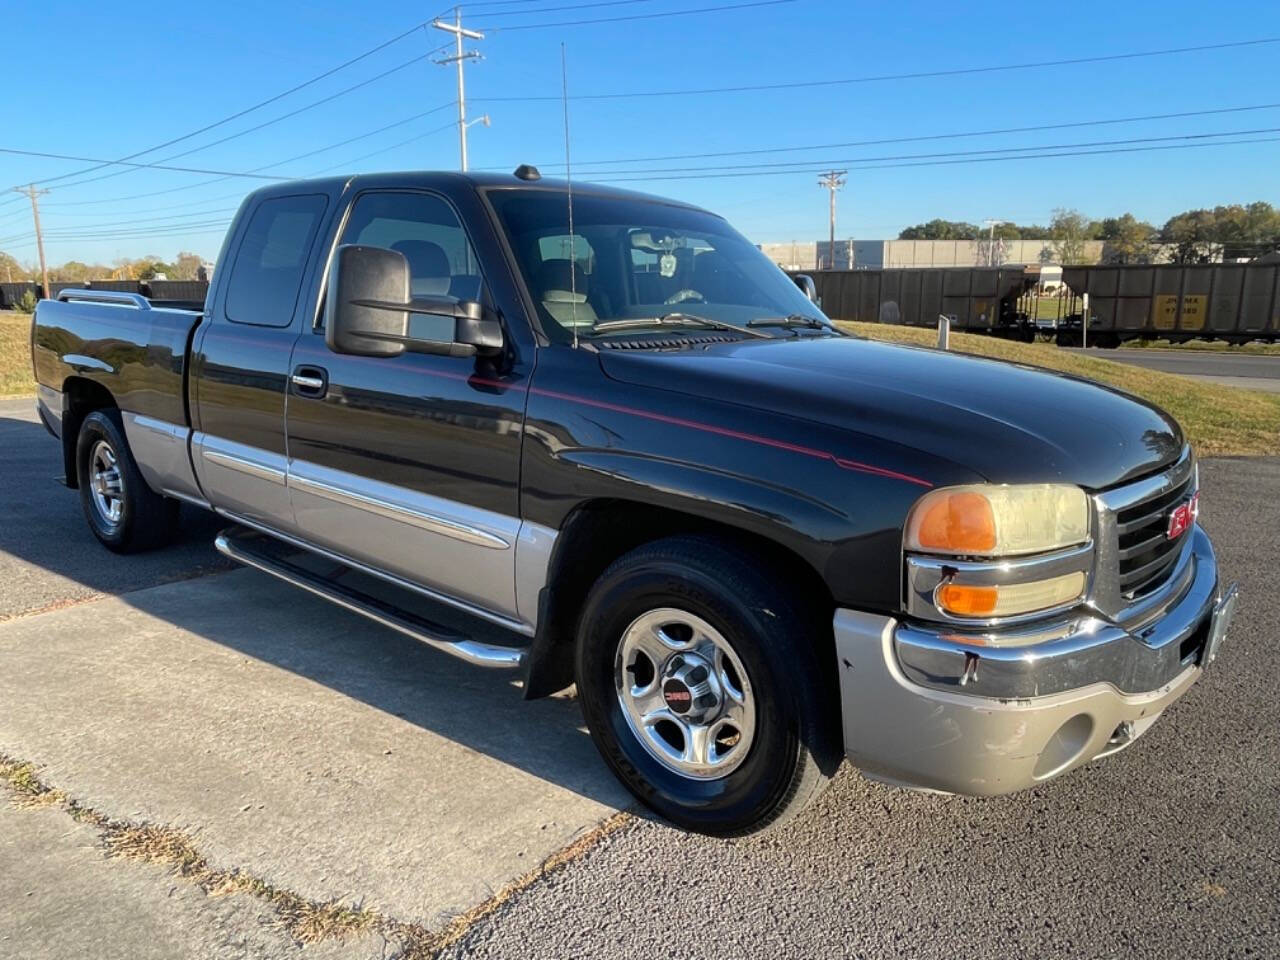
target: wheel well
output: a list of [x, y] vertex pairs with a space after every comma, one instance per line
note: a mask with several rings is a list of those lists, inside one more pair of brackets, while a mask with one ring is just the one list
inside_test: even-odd
[[561, 528], [548, 570], [547, 585], [540, 596], [538, 630], [530, 655], [525, 688], [526, 698], [544, 697], [573, 683], [573, 649], [580, 611], [593, 584], [611, 563], [636, 547], [672, 536], [695, 533], [731, 542], [737, 550], [757, 557], [759, 562], [786, 580], [789, 588], [801, 593], [803, 605], [819, 605], [810, 609], [834, 610], [834, 601], [819, 571], [800, 555], [767, 537], [680, 511], [630, 501], [598, 499], [575, 508]]
[[78, 488], [78, 477], [75, 459], [78, 437], [82, 423], [89, 414], [98, 410], [117, 408], [116, 401], [107, 388], [96, 382], [82, 377], [70, 377], [64, 382], [63, 389], [65, 407], [62, 420], [61, 433], [65, 482], [68, 487]]

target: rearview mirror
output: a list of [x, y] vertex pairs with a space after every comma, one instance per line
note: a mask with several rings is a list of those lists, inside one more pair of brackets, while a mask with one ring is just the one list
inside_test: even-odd
[[815, 282], [811, 276], [806, 274], [793, 274], [792, 279], [810, 301], [816, 304], [818, 303], [818, 295]]
[[[327, 345], [333, 352], [376, 357], [396, 356], [405, 351], [453, 356], [493, 355], [501, 352], [504, 342], [501, 323], [488, 315], [481, 303], [445, 297], [410, 298], [411, 280], [409, 265], [404, 255], [395, 250], [361, 245], [341, 245], [336, 252], [329, 279], [325, 310], [325, 333]], [[410, 337], [410, 313], [447, 317], [454, 320], [453, 340], [429, 340]]]

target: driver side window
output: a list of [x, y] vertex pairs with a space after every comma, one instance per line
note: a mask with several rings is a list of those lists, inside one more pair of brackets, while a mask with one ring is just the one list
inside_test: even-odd
[[[460, 222], [450, 205], [438, 196], [420, 193], [384, 191], [361, 194], [357, 199], [339, 240], [340, 244], [358, 244], [395, 250], [405, 257], [411, 272], [411, 297], [451, 297], [458, 300], [482, 300], [483, 281], [477, 259]], [[409, 334], [412, 338], [448, 342], [454, 338], [454, 326], [452, 318], [411, 313]]]

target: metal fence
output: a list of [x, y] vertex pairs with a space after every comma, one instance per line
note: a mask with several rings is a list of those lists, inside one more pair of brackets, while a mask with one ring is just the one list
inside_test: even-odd
[[[60, 281], [50, 282], [50, 297], [55, 298], [65, 289], [93, 289], [122, 292], [137, 293], [157, 301], [188, 306], [204, 303], [209, 287], [208, 281], [179, 281], [157, 280], [146, 281], [126, 280], [91, 280], [82, 282]], [[29, 292], [37, 299], [44, 297], [42, 285], [35, 282], [19, 282], [15, 283], [0, 283], [0, 309], [16, 309], [21, 302], [24, 294]]]

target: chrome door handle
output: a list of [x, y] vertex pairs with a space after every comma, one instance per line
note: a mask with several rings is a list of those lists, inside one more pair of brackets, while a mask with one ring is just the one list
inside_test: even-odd
[[305, 364], [295, 366], [290, 377], [292, 392], [300, 396], [312, 398], [322, 398], [327, 394], [328, 376], [327, 371], [322, 367]]

